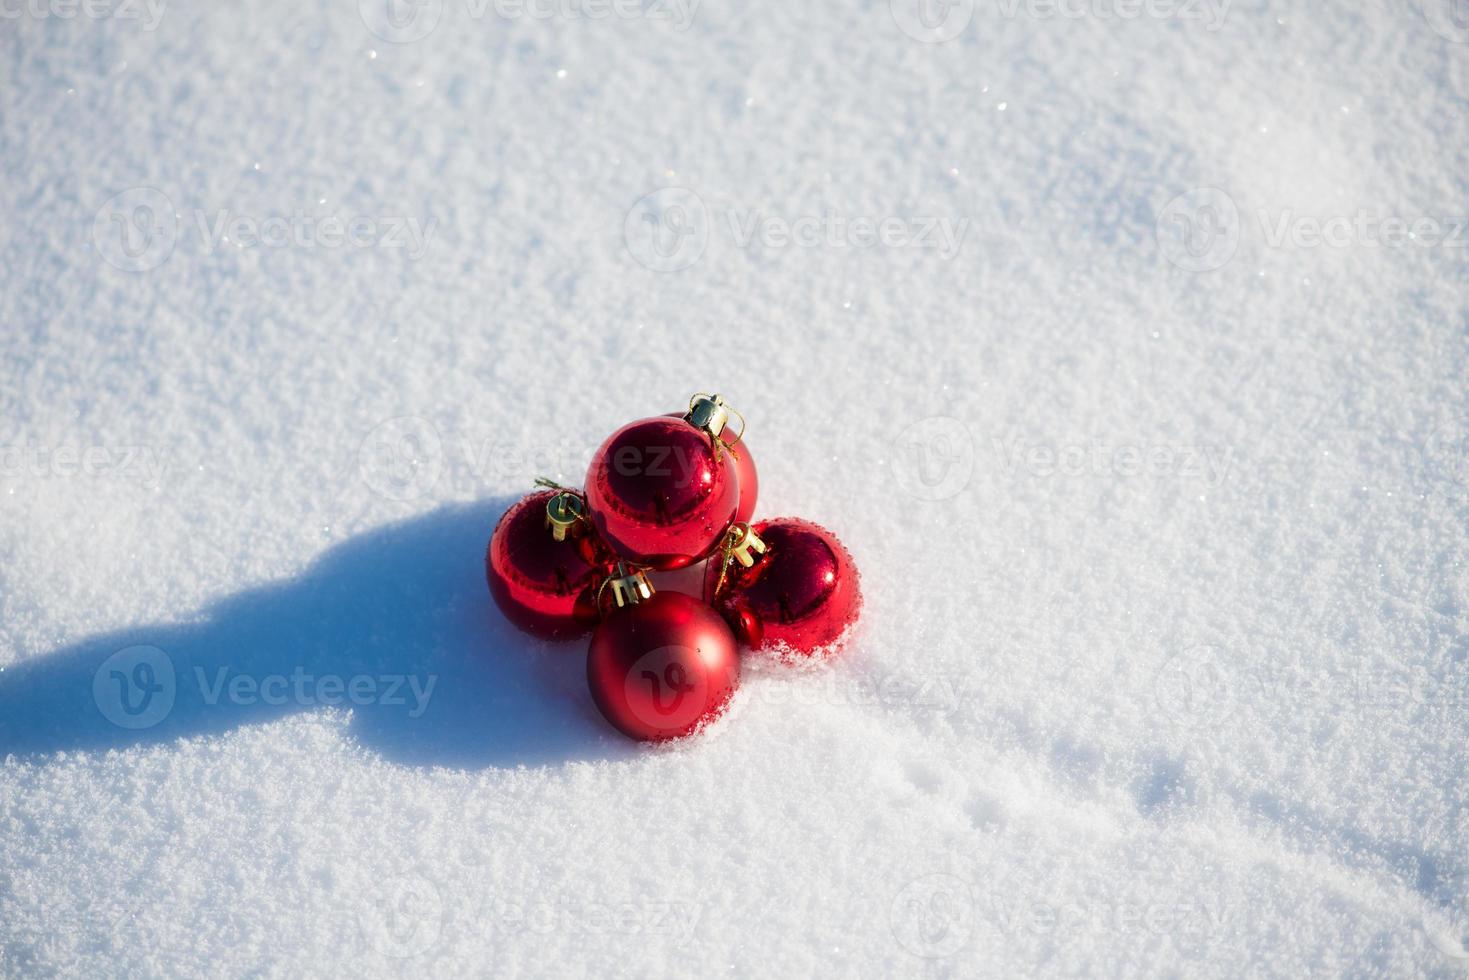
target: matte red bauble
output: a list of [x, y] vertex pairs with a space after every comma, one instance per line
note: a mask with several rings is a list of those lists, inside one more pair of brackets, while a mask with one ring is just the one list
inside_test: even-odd
[[680, 592], [659, 592], [640, 602], [611, 612], [592, 634], [587, 663], [588, 682], [594, 702], [607, 720], [622, 733], [639, 740], [656, 741], [686, 736], [723, 712], [741, 679], [736, 639], [723, 619], [705, 604]]
[[599, 535], [621, 558], [659, 570], [681, 568], [701, 560], [716, 546], [733, 519], [739, 503], [739, 481], [730, 455], [713, 444], [717, 438], [683, 418], [656, 417], [627, 424], [607, 439], [594, 456], [587, 477], [586, 494], [592, 520]]
[[510, 507], [502, 516], [493, 533], [486, 554], [486, 576], [491, 594], [504, 615], [519, 629], [548, 640], [569, 639], [587, 632], [598, 621], [594, 592], [606, 574], [606, 564], [610, 557], [592, 535], [590, 526], [583, 518], [558, 537], [548, 519], [547, 506], [559, 492], [548, 490], [530, 494]]
[[[808, 656], [836, 641], [859, 614], [861, 603], [859, 575], [849, 551], [827, 530], [809, 521], [786, 517], [751, 525], [756, 546], [744, 548], [747, 566], [728, 548], [706, 568], [705, 596], [736, 630], [741, 641], [754, 648], [773, 647]], [[731, 532], [738, 541], [739, 526]]]

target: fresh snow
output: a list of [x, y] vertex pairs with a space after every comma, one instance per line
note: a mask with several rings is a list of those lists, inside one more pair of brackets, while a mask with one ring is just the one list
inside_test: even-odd
[[[5, 976], [1463, 976], [1469, 973], [1469, 22], [1451, 0], [1149, 0], [862, 0], [810, 3], [655, 0], [14, 1], [0, 4], [0, 968]], [[764, 516], [804, 516], [836, 531], [859, 561], [866, 603], [859, 629], [827, 664], [800, 670], [752, 656], [731, 713], [698, 739], [653, 749], [627, 743], [598, 717], [584, 686], [584, 642], [547, 647], [512, 631], [490, 603], [481, 558], [494, 519], [540, 475], [579, 484], [592, 448], [623, 421], [678, 409], [696, 391], [719, 391], [748, 418]]]

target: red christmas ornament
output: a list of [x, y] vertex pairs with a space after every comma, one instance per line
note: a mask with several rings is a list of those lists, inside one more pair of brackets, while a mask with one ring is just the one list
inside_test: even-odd
[[624, 734], [639, 740], [658, 741], [686, 736], [723, 713], [739, 682], [740, 668], [735, 637], [716, 611], [694, 598], [677, 592], [654, 592], [641, 572], [609, 581], [622, 608], [616, 608], [595, 628], [590, 643], [587, 666], [588, 681], [593, 700], [606, 719]]
[[530, 494], [510, 507], [497, 524], [486, 551], [486, 576], [491, 594], [504, 615], [518, 628], [547, 640], [566, 640], [589, 631], [598, 619], [594, 592], [605, 575], [612, 558], [594, 536], [585, 515], [585, 503], [576, 491], [546, 490]]
[[758, 477], [754, 461], [745, 442], [741, 439], [728, 447], [728, 453], [732, 457], [739, 484], [739, 497], [735, 521], [739, 523], [748, 523], [754, 516], [758, 491]]
[[[732, 443], [722, 433], [720, 437], [724, 442], [726, 451], [732, 459], [739, 486], [739, 499], [734, 519], [735, 523], [748, 523], [755, 513], [758, 490], [758, 476], [754, 461], [741, 432]], [[669, 413], [664, 417], [683, 418], [688, 413]]]
[[859, 614], [861, 603], [859, 575], [850, 553], [829, 531], [809, 521], [786, 517], [749, 526], [736, 524], [727, 533], [721, 555], [710, 562], [706, 570], [705, 597], [727, 620], [743, 642], [753, 648], [776, 646], [807, 656], [836, 641]]
[[587, 475], [586, 494], [592, 520], [599, 535], [622, 557], [637, 564], [661, 570], [685, 567], [704, 558], [719, 542], [735, 516], [741, 491], [732, 457], [719, 438], [728, 412], [717, 396], [697, 396], [685, 418], [656, 417], [630, 423], [609, 436], [594, 456]]

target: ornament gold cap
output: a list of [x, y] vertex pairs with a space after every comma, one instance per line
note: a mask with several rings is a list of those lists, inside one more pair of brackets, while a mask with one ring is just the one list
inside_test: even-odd
[[689, 409], [685, 417], [691, 424], [707, 433], [713, 438], [718, 439], [729, 420], [730, 410], [719, 394], [698, 393], [691, 398]]
[[732, 525], [727, 533], [726, 551], [731, 558], [747, 568], [751, 567], [756, 560], [754, 554], [763, 555], [767, 549], [765, 543], [753, 530], [749, 524], [741, 522]]
[[601, 590], [610, 587], [616, 608], [623, 608], [631, 605], [635, 605], [652, 597], [656, 592], [643, 569], [634, 567], [631, 571], [624, 562], [619, 562], [615, 574], [605, 580], [599, 590], [599, 606]]
[[752, 567], [756, 560], [756, 555], [764, 555], [768, 547], [747, 522], [738, 522], [731, 525], [725, 533], [717, 560], [719, 574], [714, 586], [713, 595], [706, 595], [706, 601], [711, 601], [722, 592], [729, 577], [731, 565], [735, 562], [746, 568]]
[[551, 528], [554, 539], [559, 542], [565, 540], [569, 530], [585, 518], [586, 512], [585, 504], [581, 496], [573, 491], [564, 490], [549, 498], [546, 507], [546, 523]]
[[[709, 435], [716, 459], [721, 459], [723, 451], [731, 449], [744, 438], [746, 422], [743, 415], [724, 401], [720, 395], [701, 393], [694, 394], [690, 400], [689, 408], [684, 417], [690, 424]], [[731, 414], [739, 419], [740, 429], [731, 440], [722, 435], [728, 424]]]

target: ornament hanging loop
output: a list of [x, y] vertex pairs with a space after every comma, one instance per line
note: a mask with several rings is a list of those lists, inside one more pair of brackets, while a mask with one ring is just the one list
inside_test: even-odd
[[746, 427], [746, 421], [744, 416], [736, 409], [731, 406], [725, 405], [727, 411], [731, 413], [739, 419], [740, 427], [733, 440], [726, 442], [726, 447], [732, 447], [741, 442], [745, 433]]
[[[691, 397], [685, 420], [710, 436], [717, 459], [721, 457], [723, 451], [743, 440], [746, 423], [743, 415], [726, 403], [720, 395], [699, 392]], [[732, 441], [726, 442], [722, 436], [732, 414], [739, 419], [740, 429]]]

